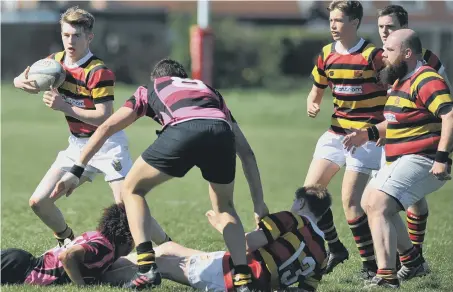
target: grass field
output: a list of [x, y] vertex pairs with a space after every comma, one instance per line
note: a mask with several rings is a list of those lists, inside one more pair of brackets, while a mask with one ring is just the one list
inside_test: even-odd
[[[52, 234], [34, 214], [28, 205], [28, 199], [59, 151], [67, 147], [68, 129], [62, 113], [50, 110], [41, 102], [41, 96], [27, 95], [4, 84], [1, 90], [2, 106], [1, 175], [1, 248], [15, 247], [22, 248], [38, 255], [55, 244]], [[239, 91], [223, 92], [229, 106], [253, 147], [260, 167], [266, 200], [271, 212], [284, 210], [291, 205], [295, 189], [303, 183], [317, 138], [327, 129], [332, 108], [330, 98], [325, 99], [320, 116], [315, 120], [307, 118], [305, 111], [305, 100], [309, 87], [301, 87], [298, 91], [288, 94], [274, 94], [263, 91]], [[148, 194], [147, 198], [152, 213], [174, 240], [190, 247], [210, 251], [221, 250], [225, 248], [221, 236], [209, 226], [203, 215], [210, 207], [206, 184], [197, 169], [193, 169], [185, 178], [171, 181]], [[429, 196], [430, 212], [425, 248], [425, 256], [433, 271], [429, 276], [402, 284], [402, 291], [453, 291], [452, 237], [453, 233], [453, 185], [450, 181], [442, 190]], [[78, 233], [94, 229], [101, 210], [113, 202], [111, 191], [101, 176], [92, 183], [85, 184], [70, 197], [61, 199], [58, 204], [70, 225]], [[329, 188], [334, 197], [333, 209], [340, 237], [351, 252], [351, 259], [339, 267], [330, 275], [324, 277], [318, 291], [360, 291], [362, 284], [357, 275], [360, 266], [359, 256], [343, 214], [340, 195], [341, 172], [332, 182]], [[126, 131], [129, 138], [132, 155], [135, 159], [156, 137], [154, 131], [158, 126], [150, 119], [141, 119]], [[246, 182], [238, 164], [235, 204], [247, 230], [253, 229], [253, 210]], [[65, 287], [42, 288], [38, 287], [3, 287], [4, 291], [79, 291], [77, 287], [69, 285]], [[116, 94], [116, 109], [134, 91], [133, 87], [118, 87]], [[159, 291], [193, 291], [165, 280]], [[100, 291], [112, 290], [106, 287], [93, 287], [79, 290]]]

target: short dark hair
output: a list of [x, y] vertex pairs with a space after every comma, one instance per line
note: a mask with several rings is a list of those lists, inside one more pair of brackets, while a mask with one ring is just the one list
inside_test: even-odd
[[156, 64], [151, 74], [151, 81], [153, 81], [158, 78], [163, 77], [169, 76], [173, 77], [188, 78], [188, 76], [183, 66], [183, 65], [176, 61], [171, 59], [163, 59]]
[[128, 223], [125, 207], [123, 203], [118, 204], [114, 204], [104, 209], [103, 214], [100, 220], [98, 225], [97, 230], [109, 240], [112, 244], [116, 246], [125, 245], [133, 245], [133, 240], [130, 229]]
[[311, 212], [318, 218], [322, 216], [331, 206], [332, 201], [331, 196], [327, 189], [318, 184], [314, 185], [306, 186], [297, 189], [296, 194], [296, 199], [304, 199], [308, 206]]
[[412, 50], [413, 54], [420, 55], [422, 54], [422, 44], [420, 39], [417, 33], [415, 32], [414, 32], [402, 42], [402, 46], [404, 50], [405, 49], [408, 48]]
[[363, 7], [360, 1], [332, 1], [329, 5], [327, 9], [329, 12], [334, 10], [337, 9], [341, 11], [347, 16], [348, 16], [350, 21], [351, 20], [358, 19], [359, 23], [357, 29], [360, 25], [363, 17]]
[[393, 15], [397, 17], [400, 26], [407, 26], [408, 24], [408, 14], [407, 12], [402, 6], [398, 5], [389, 5], [384, 8], [379, 10], [378, 13], [378, 17]]

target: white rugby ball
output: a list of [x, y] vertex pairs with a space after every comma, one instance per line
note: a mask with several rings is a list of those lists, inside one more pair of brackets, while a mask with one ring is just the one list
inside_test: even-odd
[[59, 62], [53, 59], [48, 58], [39, 60], [32, 65], [28, 73], [28, 80], [35, 80], [36, 84], [40, 91], [50, 90], [51, 87], [56, 88], [60, 87], [64, 81], [66, 77], [66, 72]]

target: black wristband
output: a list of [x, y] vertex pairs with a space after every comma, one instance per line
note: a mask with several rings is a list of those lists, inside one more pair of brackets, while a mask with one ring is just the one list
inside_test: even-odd
[[77, 165], [73, 165], [69, 172], [73, 174], [77, 177], [80, 178], [82, 175], [85, 169], [82, 167]]
[[445, 151], [438, 151], [436, 152], [435, 161], [440, 163], [444, 163], [448, 162], [450, 153]]
[[376, 126], [372, 126], [372, 127], [367, 128], [367, 130], [369, 141], [377, 141], [379, 138], [379, 131]]

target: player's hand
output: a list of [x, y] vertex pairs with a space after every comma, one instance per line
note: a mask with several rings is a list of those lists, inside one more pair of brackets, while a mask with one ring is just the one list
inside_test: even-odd
[[64, 100], [62, 96], [60, 95], [56, 89], [53, 89], [49, 91], [45, 91], [43, 95], [43, 102], [50, 108], [55, 109], [53, 110], [63, 111], [68, 105]]
[[56, 199], [60, 197], [65, 194], [66, 194], [67, 197], [70, 196], [74, 189], [78, 186], [79, 182], [79, 178], [70, 172], [66, 172], [60, 180], [56, 185], [50, 196], [50, 198], [54, 198]]
[[263, 201], [263, 203], [258, 205], [254, 207], [254, 213], [255, 223], [258, 225], [262, 218], [268, 215], [269, 215], [269, 210], [266, 204]]
[[343, 143], [344, 147], [347, 151], [351, 151], [351, 153], [355, 153], [356, 147], [359, 147], [363, 145], [367, 142], [369, 141], [367, 131], [359, 130], [352, 130], [353, 132], [345, 136]]
[[381, 147], [385, 145], [386, 143], [386, 138], [379, 138], [376, 143], [376, 146]]
[[21, 89], [27, 92], [32, 94], [36, 94], [40, 91], [35, 81], [35, 80], [28, 79], [28, 75], [30, 68], [29, 66], [24, 70], [25, 71], [15, 78], [14, 79], [14, 86], [19, 89]]
[[434, 175], [437, 179], [442, 181], [451, 180], [451, 166], [448, 165], [448, 163], [443, 163], [437, 162], [435, 161], [430, 171], [430, 173]]
[[314, 103], [309, 101], [307, 101], [307, 113], [309, 117], [314, 118], [315, 118], [320, 111], [320, 109], [319, 104]]
[[223, 225], [221, 222], [221, 220], [216, 212], [212, 210], [210, 210], [206, 212], [205, 215], [208, 219], [209, 223], [219, 232], [222, 234], [223, 234]]

